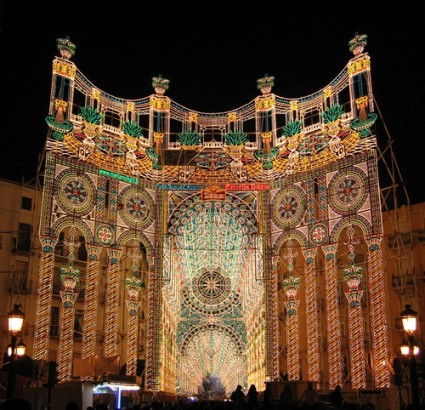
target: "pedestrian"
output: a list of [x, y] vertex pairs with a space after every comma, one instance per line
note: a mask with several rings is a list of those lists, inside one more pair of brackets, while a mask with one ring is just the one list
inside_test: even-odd
[[286, 384], [280, 395], [279, 400], [280, 409], [291, 410], [298, 406], [292, 394], [292, 391], [289, 384]]
[[252, 409], [256, 409], [258, 406], [258, 392], [256, 388], [255, 384], [251, 384], [251, 385], [247, 393], [248, 404], [248, 408], [252, 410]]
[[267, 382], [266, 383], [266, 387], [263, 393], [263, 408], [267, 410], [268, 409], [272, 409], [273, 407], [273, 398], [272, 394], [271, 383]]
[[334, 407], [340, 409], [344, 399], [343, 398], [341, 391], [341, 386], [339, 385], [337, 385], [331, 393], [329, 397], [330, 401]]
[[311, 406], [317, 403], [320, 403], [321, 401], [317, 393], [313, 388], [313, 384], [309, 381], [306, 388], [302, 394], [300, 398], [300, 404], [306, 406]]
[[242, 389], [242, 385], [238, 385], [235, 390], [231, 393], [231, 401], [240, 406], [244, 406], [245, 404], [245, 395]]
[[27, 399], [23, 398], [16, 397], [12, 397], [12, 398], [7, 399], [0, 405], [0, 409], [3, 410], [32, 410], [32, 406], [30, 402]]

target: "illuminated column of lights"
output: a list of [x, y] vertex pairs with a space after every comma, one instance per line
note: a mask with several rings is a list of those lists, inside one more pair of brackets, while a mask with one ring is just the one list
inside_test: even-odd
[[247, 347], [246, 351], [247, 357], [247, 385], [254, 384], [258, 386], [264, 383], [266, 375], [265, 360], [265, 321], [266, 313], [264, 299], [260, 296], [254, 303], [247, 319]]
[[347, 234], [349, 238], [346, 244], [349, 251], [348, 256], [350, 260], [350, 266], [343, 270], [343, 274], [347, 282], [348, 289], [345, 293], [348, 301], [348, 320], [350, 351], [350, 364], [351, 386], [354, 389], [361, 389], [366, 387], [366, 358], [364, 344], [364, 332], [361, 301], [364, 292], [360, 288], [361, 282], [363, 275], [363, 271], [362, 267], [355, 265], [355, 256], [354, 247], [361, 242], [357, 239], [353, 240], [354, 229], [350, 225], [347, 230]]
[[293, 252], [293, 242], [290, 238], [287, 242], [288, 253], [282, 257], [288, 261], [287, 269], [290, 277], [283, 280], [283, 287], [285, 291], [287, 299], [285, 303], [286, 311], [286, 335], [287, 357], [287, 368], [288, 380], [299, 380], [300, 376], [299, 359], [299, 327], [297, 310], [300, 301], [296, 299], [297, 292], [301, 279], [293, 276], [294, 266], [294, 259], [298, 254]]
[[145, 358], [146, 389], [149, 391], [157, 391], [159, 388], [159, 361], [160, 335], [159, 331], [160, 327], [160, 301], [158, 297], [160, 294], [160, 282], [157, 277], [158, 273], [154, 267], [154, 257], [151, 255], [147, 255], [149, 266], [153, 268], [148, 270], [147, 291], [147, 308], [148, 316], [146, 334], [147, 348]]
[[138, 331], [138, 312], [140, 305], [139, 296], [142, 285], [142, 280], [134, 276], [125, 279], [125, 285], [128, 293], [129, 299], [127, 303], [128, 312], [127, 349], [126, 372], [127, 375], [136, 375], [137, 367], [137, 347], [138, 337], [137, 339]]
[[287, 314], [286, 317], [286, 329], [287, 361], [287, 373], [289, 381], [300, 380], [299, 355], [299, 326], [297, 310], [300, 301], [296, 299], [297, 290], [300, 284], [300, 278], [291, 276], [287, 279], [284, 279], [283, 284], [287, 299], [285, 305]]
[[272, 380], [278, 380], [280, 375], [279, 370], [279, 342], [278, 311], [278, 275], [273, 273], [277, 272], [277, 265], [280, 257], [276, 255], [270, 255], [271, 267], [272, 274], [270, 279], [267, 283], [267, 289], [269, 309], [268, 314], [269, 319], [268, 322], [268, 352], [267, 375]]
[[54, 248], [57, 242], [57, 238], [45, 237], [40, 237], [42, 248], [40, 258], [39, 279], [38, 279], [36, 312], [35, 319], [35, 326], [33, 352], [33, 359], [48, 361], [48, 349], [49, 335], [51, 324], [51, 315], [52, 295], [53, 283], [54, 261]]
[[75, 258], [75, 250], [79, 248], [81, 244], [75, 240], [77, 233], [75, 226], [72, 226], [69, 232], [70, 240], [64, 240], [64, 245], [69, 247], [68, 260], [68, 266], [59, 268], [60, 278], [64, 289], [60, 291], [62, 301], [62, 307], [60, 311], [60, 337], [59, 342], [57, 363], [58, 373], [58, 378], [59, 382], [63, 382], [70, 381], [72, 376], [73, 336], [74, 338], [75, 304], [75, 300], [78, 294], [75, 289], [79, 283], [80, 277], [80, 271], [73, 266]]
[[357, 307], [351, 306], [353, 302], [350, 298], [353, 295], [349, 292], [346, 292], [347, 297], [350, 301], [350, 306], [348, 310], [349, 342], [350, 340], [350, 363], [351, 385], [352, 389], [359, 389], [366, 388], [366, 365], [364, 343], [364, 334], [362, 312], [361, 305]]
[[179, 380], [181, 375], [177, 373], [177, 363], [176, 359], [177, 345], [177, 339], [176, 332], [177, 324], [176, 320], [178, 317], [168, 302], [164, 302], [164, 311], [166, 323], [163, 327], [163, 334], [162, 338], [164, 342], [163, 346], [164, 350], [164, 359], [163, 366], [161, 370], [161, 379], [163, 382], [164, 388], [168, 391], [175, 391], [176, 387], [176, 380]]
[[247, 343], [245, 351], [246, 353], [247, 361], [246, 366], [247, 382], [250, 383], [251, 381], [251, 376], [253, 372], [253, 345], [249, 342], [252, 340], [253, 334], [253, 329], [251, 323], [251, 318], [246, 319], [247, 337]]
[[57, 361], [58, 379], [59, 383], [71, 381], [72, 377], [73, 351], [74, 330], [75, 312], [75, 300], [78, 294], [75, 290], [76, 286], [79, 284], [80, 276], [80, 271], [71, 265], [67, 267], [60, 267], [60, 277], [64, 290], [61, 290], [60, 294], [62, 299], [62, 303], [60, 319], [60, 337], [58, 351]]
[[341, 348], [341, 335], [338, 300], [336, 254], [335, 254], [337, 247], [333, 245], [323, 247], [323, 251], [325, 255], [325, 282], [326, 304], [327, 339], [328, 364], [329, 378], [329, 390], [333, 390], [338, 385], [342, 385], [342, 371]]
[[306, 312], [306, 330], [308, 366], [308, 380], [313, 381], [318, 381], [320, 378], [320, 371], [319, 336], [319, 328], [318, 297], [317, 275], [315, 262], [315, 258], [317, 250], [316, 247], [308, 250], [304, 251], [304, 255], [306, 264], [305, 269], [305, 290]]
[[[265, 367], [265, 341], [264, 332], [260, 332], [258, 335], [258, 347], [256, 357], [257, 364], [257, 368], [255, 382], [256, 385], [262, 385], [260, 384], [264, 382], [266, 376]], [[264, 325], [260, 325], [259, 328], [260, 329], [264, 327]]]
[[248, 384], [255, 384], [254, 375], [256, 368], [255, 366], [258, 366], [258, 362], [256, 360], [256, 349], [258, 346], [256, 338], [259, 330], [254, 321], [252, 314], [251, 314], [246, 323], [247, 327], [247, 347], [246, 351], [248, 361], [247, 362], [247, 380]]
[[117, 331], [118, 321], [119, 295], [119, 275], [120, 267], [119, 260], [123, 250], [116, 248], [108, 248], [108, 265], [106, 289], [106, 299], [105, 316], [105, 344], [104, 357], [112, 357], [117, 355], [118, 341], [118, 335]]
[[[84, 310], [83, 331], [82, 348], [81, 357], [84, 359], [96, 355], [96, 342], [97, 320], [97, 315], [99, 276], [99, 258], [102, 248], [94, 245], [87, 245], [88, 259], [86, 271], [85, 289], [84, 298]], [[87, 380], [93, 378], [93, 374], [86, 379]]]
[[136, 375], [137, 369], [138, 319], [138, 313], [140, 306], [139, 295], [143, 284], [142, 280], [138, 276], [141, 257], [140, 246], [139, 241], [133, 240], [132, 247], [128, 250], [131, 258], [131, 270], [132, 276], [125, 279], [125, 284], [128, 294], [128, 299], [127, 306], [128, 310], [127, 343], [127, 349], [126, 372], [127, 375]]
[[384, 280], [384, 275], [382, 267], [382, 252], [380, 246], [382, 237], [374, 237], [367, 240], [369, 250], [368, 255], [369, 288], [370, 300], [370, 327], [372, 334], [372, 341], [374, 360], [374, 366], [375, 388], [385, 388], [390, 387], [390, 374], [388, 364], [388, 350], [387, 339], [388, 341], [387, 328], [385, 295]]

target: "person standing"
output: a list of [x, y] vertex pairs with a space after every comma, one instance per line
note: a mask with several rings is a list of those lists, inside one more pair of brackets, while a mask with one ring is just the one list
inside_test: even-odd
[[258, 392], [256, 388], [255, 384], [251, 384], [251, 385], [247, 393], [248, 403], [248, 407], [250, 410], [258, 408]]
[[316, 391], [314, 390], [312, 382], [308, 382], [307, 386], [300, 398], [300, 404], [304, 405], [305, 406], [311, 406], [317, 403], [320, 403], [321, 401]]
[[273, 407], [273, 398], [272, 394], [271, 383], [267, 382], [266, 383], [266, 387], [263, 393], [263, 408], [266, 410], [271, 410]]
[[65, 410], [80, 410], [80, 407], [76, 401], [73, 400], [69, 402], [66, 405]]
[[341, 391], [341, 386], [339, 385], [337, 385], [331, 393], [329, 397], [331, 402], [333, 406], [339, 409], [340, 409], [344, 399], [343, 398]]
[[231, 393], [231, 395], [230, 399], [236, 404], [240, 407], [243, 407], [245, 404], [245, 395], [242, 389], [242, 385], [238, 385], [235, 390]]
[[292, 394], [292, 391], [289, 384], [286, 384], [280, 395], [279, 400], [279, 405], [281, 409], [290, 410], [295, 409], [297, 406], [296, 400], [294, 398]]
[[31, 402], [24, 398], [14, 397], [7, 399], [1, 404], [0, 405], [0, 409], [3, 410], [32, 410], [32, 406]]

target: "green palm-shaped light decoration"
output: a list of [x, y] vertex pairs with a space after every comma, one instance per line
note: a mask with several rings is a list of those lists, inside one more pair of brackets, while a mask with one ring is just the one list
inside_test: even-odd
[[200, 145], [201, 143], [202, 135], [197, 132], [193, 130], [187, 130], [189, 131], [184, 131], [178, 134], [178, 140], [182, 146], [187, 147], [194, 147]]
[[123, 123], [122, 127], [122, 131], [127, 135], [131, 137], [139, 138], [142, 134], [142, 129], [140, 125], [137, 122], [133, 121], [127, 121]]
[[245, 143], [248, 137], [246, 133], [239, 131], [234, 130], [230, 131], [223, 136], [225, 144], [224, 149], [233, 160], [231, 164], [232, 167], [241, 167], [243, 164], [241, 160], [244, 154], [245, 147]]
[[335, 104], [329, 107], [321, 114], [323, 119], [324, 123], [330, 123], [338, 120], [344, 113], [344, 109], [341, 105], [337, 104]]
[[283, 125], [282, 131], [284, 136], [290, 136], [288, 137], [294, 136], [300, 133], [302, 128], [302, 122], [298, 120], [290, 120], [284, 127]]
[[240, 145], [244, 145], [248, 137], [249, 136], [245, 133], [241, 131], [229, 131], [228, 133], [224, 134], [224, 138], [225, 144], [235, 146]]
[[160, 73], [159, 75], [152, 78], [152, 86], [157, 94], [159, 95], [163, 95], [168, 88], [169, 88], [170, 80], [167, 79], [162, 77]]
[[[142, 129], [140, 125], [135, 121], [127, 121], [123, 123], [122, 128], [126, 142], [126, 146], [131, 153], [134, 153], [137, 149], [138, 140], [142, 135]], [[132, 156], [132, 161], [136, 160], [134, 156]]]
[[70, 40], [68, 36], [64, 38], [57, 38], [57, 48], [60, 52], [61, 56], [66, 59], [70, 59], [74, 54], [75, 56], [76, 45], [72, 42]]
[[267, 74], [265, 74], [264, 77], [261, 78], [257, 80], [257, 88], [264, 94], [269, 94], [271, 90], [274, 85], [274, 81], [275, 77]]
[[356, 56], [361, 54], [367, 44], [367, 40], [368, 36], [365, 34], [359, 34], [356, 32], [354, 37], [350, 40], [348, 44], [349, 46], [349, 51], [353, 53]]
[[287, 145], [287, 149], [291, 151], [291, 153], [295, 153], [295, 152], [298, 147], [301, 136], [302, 126], [302, 122], [299, 120], [290, 120], [287, 124], [282, 127], [282, 134], [286, 137]]
[[94, 125], [99, 125], [103, 117], [103, 114], [100, 114], [95, 108], [88, 106], [81, 108], [81, 115], [84, 121]]

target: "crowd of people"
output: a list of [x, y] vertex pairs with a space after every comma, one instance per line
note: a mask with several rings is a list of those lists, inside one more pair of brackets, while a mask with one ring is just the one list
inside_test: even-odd
[[[201, 400], [197, 402], [180, 401], [167, 403], [154, 403], [134, 406], [132, 409], [148, 410], [157, 410], [166, 408], [170, 410], [280, 410], [293, 410], [297, 409], [312, 410], [375, 410], [373, 403], [362, 404], [345, 401], [341, 391], [341, 386], [336, 386], [334, 390], [330, 393], [327, 400], [322, 399], [314, 388], [312, 383], [308, 383], [306, 388], [298, 399], [294, 395], [290, 385], [286, 384], [278, 398], [274, 398], [272, 392], [271, 383], [266, 383], [266, 387], [263, 391], [259, 392], [254, 384], [251, 384], [246, 394], [240, 384], [230, 395], [230, 400], [225, 401], [219, 400]], [[0, 406], [0, 410], [39, 410], [32, 408], [31, 403], [25, 399], [16, 397], [3, 402]], [[76, 401], [70, 401], [64, 409], [50, 409], [52, 410], [110, 410], [106, 405], [91, 407], [85, 409], [81, 409]]]
[[338, 409], [343, 410], [376, 410], [373, 403], [362, 404], [345, 401], [343, 396], [341, 386], [337, 385], [333, 391], [329, 395], [326, 400], [322, 399], [314, 388], [312, 383], [309, 382], [299, 398], [295, 397], [289, 384], [285, 385], [278, 399], [273, 398], [271, 384], [266, 382], [265, 390], [260, 393], [257, 391], [256, 387], [253, 383], [247, 392], [246, 397], [240, 384], [230, 396], [233, 408], [251, 410], [255, 409], [270, 410], [293, 410], [297, 409], [322, 410], [334, 410]]

